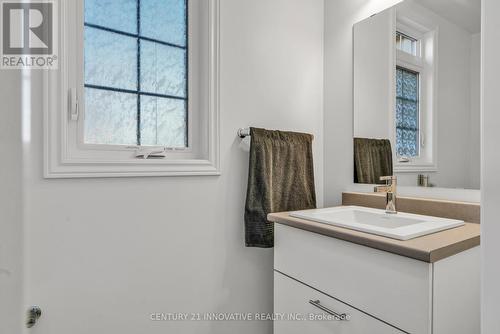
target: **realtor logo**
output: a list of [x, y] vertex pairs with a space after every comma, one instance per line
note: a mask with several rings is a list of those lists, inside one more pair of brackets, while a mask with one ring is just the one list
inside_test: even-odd
[[46, 69], [57, 68], [57, 57], [55, 54], [57, 42], [55, 36], [56, 29], [55, 10], [56, 5], [54, 1], [23, 1], [1, 0], [1, 7], [2, 30], [1, 37], [2, 52], [1, 67], [14, 69], [25, 68], [37, 68]]

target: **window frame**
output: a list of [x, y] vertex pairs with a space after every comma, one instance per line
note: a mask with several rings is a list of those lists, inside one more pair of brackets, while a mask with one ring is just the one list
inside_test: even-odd
[[[195, 17], [188, 20], [188, 36], [189, 40], [188, 55], [189, 65], [188, 82], [203, 82], [198, 85], [188, 85], [187, 136], [188, 147], [180, 149], [168, 149], [164, 159], [142, 159], [134, 157], [137, 146], [117, 145], [83, 144], [84, 86], [83, 60], [84, 0], [62, 1], [57, 16], [60, 20], [59, 38], [60, 42], [60, 69], [44, 72], [44, 177], [49, 178], [149, 176], [220, 175], [219, 134], [219, 0], [188, 0], [189, 16]], [[71, 120], [76, 113], [78, 120]], [[150, 149], [155, 146], [142, 146]], [[200, 31], [204, 32], [202, 37]]]
[[408, 161], [397, 155], [396, 144], [396, 80], [394, 79], [393, 90], [393, 98], [394, 104], [391, 131], [391, 139], [394, 148], [393, 152], [394, 172], [434, 172], [438, 170], [437, 161], [437, 116], [436, 112], [438, 103], [437, 84], [438, 79], [437, 74], [438, 54], [437, 50], [438, 36], [438, 28], [430, 29], [422, 26], [414, 22], [407, 18], [398, 18], [395, 33], [399, 32], [417, 40], [417, 57], [396, 48], [396, 34], [394, 37], [395, 63], [393, 70], [395, 79], [396, 75], [396, 69], [399, 67], [415, 72], [419, 74], [419, 157], [407, 157]]

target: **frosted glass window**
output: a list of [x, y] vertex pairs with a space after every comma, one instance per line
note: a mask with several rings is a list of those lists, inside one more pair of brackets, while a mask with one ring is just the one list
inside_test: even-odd
[[85, 0], [85, 57], [84, 61], [85, 89], [85, 107], [84, 142], [90, 144], [160, 146], [183, 148], [188, 146], [187, 133], [188, 78], [187, 0]]
[[85, 0], [85, 22], [88, 24], [96, 25], [104, 27], [134, 34], [137, 34], [137, 0]]
[[133, 90], [137, 90], [137, 41], [133, 38], [94, 28], [85, 27], [85, 83], [95, 85]]
[[180, 46], [186, 46], [187, 24], [187, 2], [184, 0], [140, 0], [141, 20], [141, 32], [143, 36]]
[[185, 147], [187, 141], [185, 128], [187, 120], [186, 117], [186, 102], [178, 99], [172, 99], [149, 96], [141, 96], [141, 112], [142, 116], [141, 129], [141, 136], [144, 145], [161, 146], [168, 142], [171, 147]]
[[185, 77], [186, 79], [186, 50], [156, 43], [144, 41], [141, 45], [141, 89], [145, 91], [181, 97], [187, 97]]
[[400, 32], [396, 32], [396, 48], [402, 51], [417, 57], [417, 48], [418, 40], [408, 36]]
[[402, 157], [417, 157], [419, 153], [419, 73], [401, 67], [397, 67], [396, 74], [396, 148], [397, 156]]
[[137, 95], [97, 89], [85, 88], [85, 95], [86, 110], [85, 119], [85, 135], [86, 143], [91, 144], [126, 145], [134, 145], [137, 138]]

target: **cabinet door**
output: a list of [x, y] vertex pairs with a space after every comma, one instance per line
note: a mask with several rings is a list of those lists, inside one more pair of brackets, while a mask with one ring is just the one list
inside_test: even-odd
[[334, 238], [275, 223], [274, 269], [300, 281], [361, 310], [374, 317], [386, 321], [407, 332], [418, 334], [430, 334], [432, 317], [432, 268], [431, 264]]
[[[391, 326], [316, 290], [286, 276], [278, 272], [274, 272], [274, 311], [277, 318], [274, 322], [274, 334], [369, 334], [382, 334], [405, 333]], [[340, 316], [338, 318], [333, 315], [336, 313]], [[348, 320], [338, 320], [344, 318], [345, 316]]]

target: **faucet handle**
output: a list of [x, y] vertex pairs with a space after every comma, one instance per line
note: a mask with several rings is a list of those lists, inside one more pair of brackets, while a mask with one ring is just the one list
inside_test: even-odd
[[380, 179], [382, 181], [386, 181], [386, 185], [391, 186], [392, 186], [394, 190], [397, 182], [397, 177], [393, 175], [391, 176], [381, 176]]

